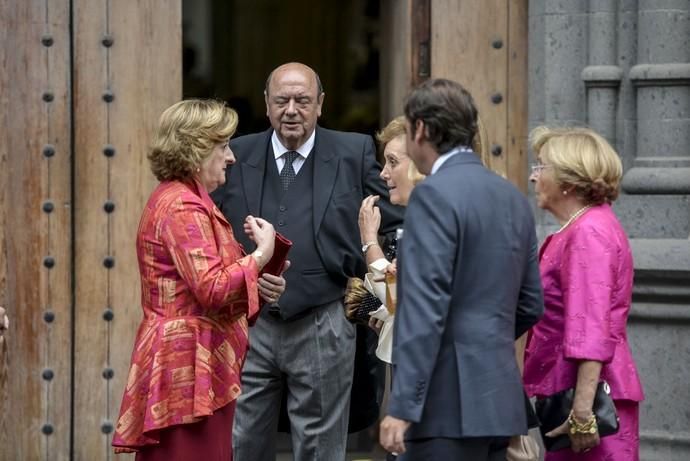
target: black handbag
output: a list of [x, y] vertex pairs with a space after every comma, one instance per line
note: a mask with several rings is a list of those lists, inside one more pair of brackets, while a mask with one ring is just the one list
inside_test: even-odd
[[376, 311], [383, 303], [366, 289], [362, 280], [358, 278], [350, 278], [348, 282], [343, 304], [346, 318], [352, 323], [359, 324], [367, 326], [371, 318], [370, 313]]
[[[569, 447], [571, 443], [569, 436], [565, 434], [554, 437], [547, 437], [545, 434], [561, 425], [567, 419], [572, 408], [575, 391], [573, 387], [547, 397], [536, 400], [535, 408], [540, 424], [540, 429], [545, 448], [549, 451], [555, 451]], [[619, 429], [619, 421], [613, 401], [610, 395], [610, 388], [607, 382], [603, 381], [598, 384], [593, 405], [593, 409], [597, 422], [599, 436], [602, 437], [617, 433]]]

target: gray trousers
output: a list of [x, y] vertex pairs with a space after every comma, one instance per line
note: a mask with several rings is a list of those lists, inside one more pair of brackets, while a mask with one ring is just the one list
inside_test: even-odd
[[[294, 461], [336, 461], [345, 460], [350, 398], [355, 354], [355, 328], [345, 319], [342, 302], [338, 301], [319, 307], [303, 318], [290, 322], [280, 321], [262, 314], [254, 327], [250, 328], [250, 348], [242, 373], [242, 393], [238, 400], [233, 429], [233, 455], [235, 461], [275, 461], [275, 444], [282, 393], [287, 391], [287, 406], [290, 419]], [[288, 388], [283, 389], [283, 375]]]

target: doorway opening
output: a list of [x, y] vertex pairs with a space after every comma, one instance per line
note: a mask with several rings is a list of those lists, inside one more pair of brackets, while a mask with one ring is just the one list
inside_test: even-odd
[[183, 97], [212, 97], [225, 101], [239, 113], [238, 136], [268, 128], [263, 92], [266, 77], [272, 69], [285, 62], [298, 61], [309, 65], [319, 73], [326, 95], [320, 125], [327, 128], [373, 134], [379, 127], [379, 60], [380, 26], [378, 1], [323, 2], [316, 0], [299, 0], [288, 2], [273, 0], [256, 0], [249, 2], [234, 0], [183, 0]]

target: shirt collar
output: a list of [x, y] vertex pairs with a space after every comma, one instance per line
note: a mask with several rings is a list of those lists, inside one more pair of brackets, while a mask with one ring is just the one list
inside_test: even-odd
[[[272, 146], [275, 157], [276, 160], [291, 149], [286, 148], [279, 139], [274, 129], [271, 138]], [[311, 135], [304, 144], [297, 149], [296, 150], [302, 158], [306, 159], [312, 150], [315, 143], [315, 136], [316, 130], [314, 130]]]
[[472, 149], [465, 146], [459, 146], [439, 156], [435, 161], [432, 167], [430, 174], [431, 175], [435, 174], [446, 161], [452, 157], [462, 152], [467, 152], [472, 153], [473, 151]]

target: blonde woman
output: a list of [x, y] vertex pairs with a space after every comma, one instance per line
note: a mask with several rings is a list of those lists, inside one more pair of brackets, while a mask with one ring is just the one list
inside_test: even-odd
[[[405, 119], [403, 115], [392, 120], [376, 137], [383, 152], [384, 164], [380, 177], [385, 181], [389, 191], [390, 202], [395, 205], [406, 206], [413, 188], [418, 183], [424, 179], [424, 175], [420, 173], [407, 154], [405, 136]], [[381, 219], [379, 210], [376, 206], [379, 197], [370, 195], [363, 200], [359, 214], [360, 237], [362, 242], [366, 260], [368, 266], [379, 267], [382, 271], [392, 274], [396, 274], [396, 267], [395, 260], [389, 263], [386, 259], [377, 237]], [[376, 353], [381, 360], [390, 363], [390, 348], [381, 344]], [[372, 317], [369, 325], [379, 333], [383, 327], [383, 322]]]
[[259, 311], [259, 296], [268, 302], [275, 302], [285, 288], [284, 279], [266, 274], [259, 276], [259, 271], [270, 259], [274, 250], [275, 232], [271, 224], [259, 218], [248, 216], [243, 229], [258, 246], [253, 253], [246, 255], [233, 236], [232, 229], [208, 194], [226, 181], [225, 168], [236, 160], [227, 143], [237, 125], [237, 114], [221, 102], [210, 100], [186, 100], [169, 107], [161, 115], [149, 157], [152, 171], [160, 182], [144, 207], [137, 234], [136, 246], [141, 280], [143, 318], [134, 345], [129, 376], [113, 441], [116, 452], [136, 452], [136, 461], [201, 459], [232, 460], [231, 434], [236, 400], [240, 392], [240, 374], [248, 347], [248, 324]]
[[[405, 135], [405, 116], [399, 116], [389, 122], [376, 136], [380, 148], [383, 153], [384, 163], [380, 176], [386, 183], [390, 196], [390, 202], [395, 205], [406, 206], [414, 186], [423, 180], [425, 176], [421, 174], [407, 154]], [[359, 214], [360, 237], [368, 266], [380, 267], [387, 273], [395, 275], [396, 271], [396, 264], [395, 259], [388, 265], [383, 250], [378, 243], [378, 232], [381, 220], [380, 213], [376, 206], [379, 196], [368, 196], [363, 200]], [[488, 165], [488, 137], [482, 121], [478, 116], [477, 123], [477, 134], [474, 139], [472, 148], [480, 157], [483, 164]], [[379, 333], [383, 326], [383, 322], [372, 318], [369, 325]], [[383, 351], [379, 349], [379, 357], [390, 364], [390, 350]]]
[[[619, 192], [622, 168], [618, 155], [603, 137], [587, 128], [554, 128], [538, 127], [531, 133], [531, 143], [539, 163], [533, 166], [530, 180], [534, 183], [537, 205], [552, 214], [562, 227], [546, 239], [540, 250], [540, 271], [544, 290], [545, 316], [533, 327], [527, 348], [524, 376], [527, 392], [538, 399], [569, 388], [576, 388], [572, 410], [566, 421], [546, 437], [567, 434], [571, 440], [571, 448], [547, 453], [546, 461], [587, 461], [604, 460], [637, 461], [639, 457], [639, 402], [643, 400], [643, 391], [627, 339], [626, 326], [631, 305], [633, 281], [633, 260], [627, 236], [611, 207]], [[620, 422], [619, 432], [600, 439], [597, 431], [590, 432], [593, 419], [593, 400], [600, 379], [608, 382]]]

